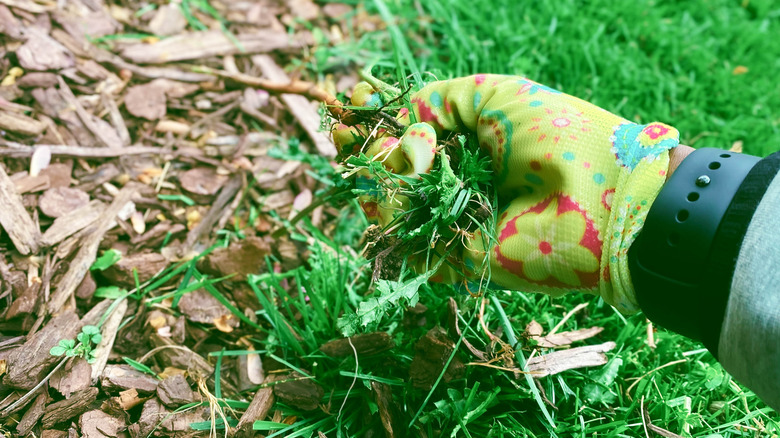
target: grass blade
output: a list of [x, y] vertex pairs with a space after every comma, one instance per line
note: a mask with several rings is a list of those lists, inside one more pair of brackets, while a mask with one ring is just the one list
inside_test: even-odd
[[[498, 313], [510, 344], [515, 350], [515, 355], [520, 367], [523, 371], [527, 371], [526, 360], [520, 348], [518, 348], [518, 342], [508, 318], [501, 305], [494, 293], [490, 298], [493, 305]], [[544, 401], [532, 377], [529, 373], [525, 373], [524, 376], [529, 388], [535, 399], [542, 413], [553, 429], [556, 429], [556, 425], [550, 414]]]

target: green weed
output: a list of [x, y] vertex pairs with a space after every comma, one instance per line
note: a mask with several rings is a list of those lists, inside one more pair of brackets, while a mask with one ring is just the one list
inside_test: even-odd
[[93, 363], [96, 359], [95, 353], [95, 349], [102, 339], [102, 336], [99, 327], [91, 325], [85, 325], [77, 336], [76, 340], [70, 339], [61, 339], [58, 344], [51, 348], [49, 353], [53, 356], [78, 357], [86, 359], [89, 363]]

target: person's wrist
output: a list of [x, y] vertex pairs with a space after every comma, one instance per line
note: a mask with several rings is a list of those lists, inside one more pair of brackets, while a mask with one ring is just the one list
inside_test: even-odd
[[666, 179], [668, 180], [680, 164], [688, 155], [692, 153], [695, 149], [689, 146], [681, 144], [674, 148], [670, 150], [669, 157], [669, 166], [666, 175]]

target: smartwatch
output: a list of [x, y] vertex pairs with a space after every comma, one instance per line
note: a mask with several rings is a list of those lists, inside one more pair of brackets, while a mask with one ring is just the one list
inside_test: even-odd
[[[658, 325], [703, 342], [708, 349], [716, 354], [723, 317], [729, 293], [729, 284], [715, 283], [714, 278], [722, 279], [722, 263], [712, 263], [719, 250], [716, 240], [719, 229], [741, 185], [760, 158], [712, 148], [702, 148], [694, 151], [683, 160], [665, 184], [650, 209], [642, 229], [628, 251], [628, 262], [638, 304], [647, 317]], [[737, 248], [734, 252], [732, 270], [736, 260]]]

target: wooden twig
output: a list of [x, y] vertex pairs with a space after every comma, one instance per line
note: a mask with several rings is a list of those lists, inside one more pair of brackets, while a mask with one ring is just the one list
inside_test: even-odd
[[150, 79], [156, 79], [160, 78], [192, 83], [207, 82], [214, 77], [206, 74], [192, 72], [182, 71], [175, 68], [165, 67], [143, 66], [128, 62], [113, 53], [98, 47], [92, 44], [84, 45], [75, 39], [62, 29], [54, 28], [51, 32], [51, 36], [78, 57], [90, 59], [102, 64], [109, 64], [113, 66], [118, 70], [125, 69], [139, 76]]
[[[115, 129], [108, 124], [97, 118], [85, 110], [62, 77], [63, 76], [57, 76], [59, 83], [60, 94], [63, 98], [75, 111], [84, 125], [100, 143], [109, 148], [119, 148], [123, 146], [121, 139]], [[98, 123], [104, 124], [104, 128], [111, 127], [111, 130], [101, 128]]]
[[682, 438], [682, 436], [657, 426], [653, 425], [650, 417], [646, 407], [644, 404], [644, 396], [642, 396], [640, 400], [640, 409], [642, 417], [643, 425], [646, 437], [649, 437], [648, 430], [649, 430], [656, 434], [666, 438]]
[[202, 218], [199, 224], [188, 233], [186, 240], [181, 250], [181, 255], [186, 255], [204, 234], [209, 233], [222, 216], [224, 208], [233, 200], [243, 185], [244, 179], [242, 175], [238, 174], [233, 176], [222, 188], [208, 213]]
[[5, 141], [0, 141], [0, 157], [5, 156], [15, 158], [23, 158], [32, 156], [37, 148], [46, 147], [50, 148], [52, 156], [62, 156], [78, 158], [110, 158], [128, 155], [161, 155], [172, 154], [176, 155], [181, 154], [177, 151], [160, 147], [140, 146], [131, 146], [115, 148], [110, 148], [96, 147], [98, 148], [61, 145], [43, 145], [29, 146], [18, 143]]
[[577, 330], [558, 333], [542, 336], [534, 336], [530, 337], [537, 342], [537, 347], [548, 348], [556, 348], [565, 347], [575, 342], [584, 340], [595, 336], [603, 331], [603, 327], [591, 327]]
[[553, 335], [559, 329], [563, 326], [567, 320], [577, 312], [583, 309], [588, 306], [588, 303], [582, 303], [577, 305], [574, 309], [570, 310], [556, 326], [551, 329], [547, 336]]
[[50, 349], [56, 345], [62, 339], [74, 339], [82, 326], [77, 315], [73, 311], [67, 310], [49, 320], [47, 324], [38, 332], [28, 337], [23, 345], [9, 353], [6, 360], [7, 369], [3, 379], [3, 384], [9, 387], [28, 390], [36, 387], [47, 372], [60, 358], [50, 354]]
[[[223, 210], [222, 214], [218, 221], [216, 225], [216, 230], [220, 230], [224, 228], [244, 198], [243, 194], [238, 194], [234, 196], [229, 206]], [[246, 187], [247, 185], [246, 178], [242, 177], [241, 187]]]
[[0, 166], [0, 224], [5, 230], [16, 248], [21, 254], [26, 255], [37, 252], [40, 238], [40, 231], [24, 207], [21, 196], [17, 193], [14, 182], [9, 178], [4, 169]]
[[291, 80], [269, 55], [256, 55], [251, 58], [253, 63], [259, 66], [264, 75], [277, 83], [264, 82], [266, 86], [288, 83], [287, 90], [278, 90], [283, 93], [281, 99], [312, 140], [315, 146], [321, 155], [327, 157], [335, 157], [337, 153], [335, 146], [329, 135], [325, 135], [320, 129], [321, 117], [312, 107], [308, 99], [323, 102], [335, 118], [340, 118], [343, 114], [342, 104], [333, 96], [314, 84], [297, 80]]
[[644, 396], [642, 396], [640, 400], [640, 412], [642, 416], [643, 429], [644, 429], [645, 434], [646, 438], [650, 438], [647, 427], [647, 423], [649, 419], [649, 415], [646, 413], [644, 405]]
[[[321, 206], [332, 200], [335, 197], [350, 190], [333, 187], [323, 194], [317, 196], [315, 200], [307, 206], [298, 212], [289, 220], [287, 225], [293, 227], [302, 219], [309, 216], [316, 208]], [[271, 234], [273, 238], [278, 238], [285, 234], [288, 229], [283, 224], [277, 227]]]
[[230, 55], [264, 53], [287, 49], [300, 50], [304, 47], [313, 43], [303, 32], [291, 35], [284, 31], [271, 27], [254, 29], [250, 32], [234, 34], [230, 39], [224, 31], [218, 29], [194, 32], [186, 32], [163, 39], [153, 44], [145, 43], [130, 45], [121, 50], [121, 56], [130, 62], [136, 64], [169, 64], [177, 61], [194, 60], [219, 56], [222, 57]]
[[[237, 82], [249, 86], [262, 89], [272, 93], [300, 95], [326, 104], [330, 113], [337, 118], [343, 117], [347, 111], [336, 97], [314, 84], [310, 82], [286, 78], [281, 80], [272, 80], [264, 79], [241, 73], [233, 73], [222, 70], [201, 66], [196, 71], [210, 74], [219, 77]], [[252, 61], [258, 64], [263, 64], [262, 56], [254, 56]]]
[[654, 334], [655, 332], [653, 324], [648, 318], [646, 321], [647, 325], [646, 326], [646, 332], [648, 345], [651, 349], [655, 349], [657, 347]]
[[[268, 55], [257, 55], [252, 57], [252, 61], [262, 69], [264, 75], [271, 79], [264, 79], [241, 73], [235, 73], [203, 66], [197, 67], [196, 70], [252, 87], [262, 89], [269, 92], [282, 94], [282, 99], [310, 136], [321, 154], [325, 156], [335, 156], [336, 152], [332, 142], [320, 130], [319, 115], [307, 110], [308, 104], [307, 99], [323, 102], [331, 115], [342, 123], [353, 127], [368, 120], [380, 120], [381, 124], [390, 127], [398, 136], [407, 128], [393, 116], [383, 111], [384, 107], [379, 109], [367, 108], [365, 112], [361, 112], [349, 110], [334, 96], [325, 90], [310, 82], [289, 78]], [[403, 97], [410, 90], [407, 90], [393, 101]]]
[[130, 145], [131, 139], [128, 129], [115, 101], [108, 93], [104, 92], [101, 95], [101, 100], [109, 115], [109, 117], [122, 143], [122, 146], [126, 146]]
[[458, 320], [459, 312], [456, 301], [451, 296], [448, 300], [448, 323], [449, 329], [457, 334], [458, 337], [462, 339], [462, 342], [470, 352], [480, 360], [487, 360], [487, 354], [473, 346], [464, 336], [459, 327]]
[[59, 370], [70, 358], [65, 357], [60, 360], [56, 367], [53, 368], [40, 382], [21, 397], [2, 411], [0, 411], [0, 418], [3, 418], [12, 413], [18, 408], [24, 406], [29, 400], [33, 396], [46, 384], [53, 374]]
[[654, 368], [635, 380], [625, 391], [626, 396], [631, 400], [630, 392], [640, 381], [649, 375], [661, 369], [678, 364], [687, 362], [687, 359], [679, 359], [681, 360], [672, 361], [658, 367]]

